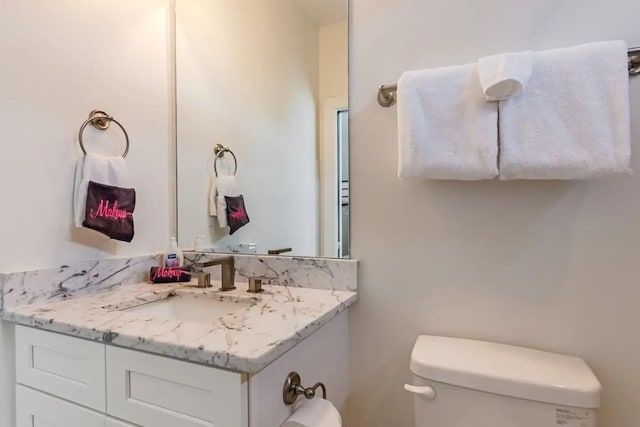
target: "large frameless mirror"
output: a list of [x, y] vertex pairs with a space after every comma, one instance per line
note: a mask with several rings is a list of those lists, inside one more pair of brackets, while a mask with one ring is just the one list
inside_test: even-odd
[[348, 38], [348, 0], [176, 0], [176, 11], [177, 215], [177, 233], [181, 247], [225, 253], [274, 254], [302, 256], [349, 257], [349, 221]]

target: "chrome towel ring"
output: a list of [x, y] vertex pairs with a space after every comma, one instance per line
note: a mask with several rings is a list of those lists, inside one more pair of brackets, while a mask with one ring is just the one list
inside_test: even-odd
[[83, 135], [85, 128], [89, 125], [99, 130], [107, 130], [112, 122], [116, 124], [121, 129], [124, 134], [126, 142], [126, 147], [122, 157], [126, 159], [130, 146], [130, 142], [128, 134], [122, 124], [115, 119], [104, 112], [99, 110], [94, 110], [89, 113], [89, 118], [84, 122], [80, 128], [78, 137], [80, 146], [82, 151], [86, 156], [87, 152], [83, 142]]
[[234, 170], [233, 175], [236, 175], [238, 167], [238, 162], [236, 157], [234, 153], [228, 148], [220, 144], [216, 144], [214, 147], [214, 152], [215, 156], [214, 161], [214, 172], [216, 177], [218, 176], [217, 163], [218, 159], [222, 158], [227, 152], [231, 154], [234, 160]]

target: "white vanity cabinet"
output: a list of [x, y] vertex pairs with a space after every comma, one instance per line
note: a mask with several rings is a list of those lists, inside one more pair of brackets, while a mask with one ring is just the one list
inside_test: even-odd
[[23, 326], [16, 326], [16, 407], [17, 427], [277, 427], [291, 414], [292, 408], [282, 402], [282, 386], [289, 371], [299, 372], [306, 387], [322, 380], [327, 385], [329, 397], [339, 407], [346, 399], [348, 387], [348, 328], [347, 313], [343, 313], [256, 374], [241, 373], [109, 345]]
[[106, 350], [107, 396], [107, 414], [142, 425], [176, 427], [225, 426], [248, 426], [247, 387], [246, 375], [224, 370], [116, 347], [108, 346]]
[[123, 422], [119, 420], [108, 417], [106, 417], [106, 423], [105, 427], [137, 427], [137, 426]]
[[113, 418], [112, 418], [80, 406], [21, 385], [17, 385], [16, 389], [17, 411], [17, 427], [71, 427], [75, 426], [90, 427], [138, 427]]
[[105, 415], [83, 407], [18, 384], [16, 390], [16, 415], [17, 427], [67, 427], [71, 426], [94, 427], [105, 427], [106, 419]]
[[106, 412], [105, 397], [106, 378], [105, 373], [105, 348], [104, 344], [21, 326], [17, 326], [15, 337], [16, 365], [16, 379], [17, 383], [29, 386], [102, 413]]

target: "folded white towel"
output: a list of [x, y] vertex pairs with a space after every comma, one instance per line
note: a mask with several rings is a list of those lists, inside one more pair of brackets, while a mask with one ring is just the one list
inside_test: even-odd
[[115, 157], [105, 156], [89, 153], [79, 159], [76, 166], [74, 189], [74, 222], [75, 226], [80, 228], [85, 218], [87, 192], [89, 181], [91, 181], [102, 184], [127, 188], [131, 188], [127, 167], [125, 161], [121, 156]]
[[487, 101], [497, 101], [520, 95], [523, 91], [532, 74], [533, 54], [530, 50], [522, 52], [507, 53], [483, 57], [478, 60], [478, 66], [480, 82]]
[[533, 73], [526, 91], [522, 96], [499, 103], [500, 121], [500, 179], [582, 179], [621, 173], [631, 173], [630, 162], [630, 119], [627, 59], [627, 47], [624, 41], [595, 43], [534, 53]]
[[407, 72], [402, 75], [398, 83], [398, 123], [399, 167], [398, 174], [401, 179], [444, 179], [471, 180], [492, 179], [498, 175], [497, 162], [497, 106], [485, 101], [479, 82], [477, 64]]
[[226, 211], [227, 204], [226, 203], [225, 196], [238, 196], [239, 194], [237, 190], [236, 177], [232, 175], [221, 175], [216, 178], [217, 198], [217, 211], [218, 225], [223, 228], [228, 226]]

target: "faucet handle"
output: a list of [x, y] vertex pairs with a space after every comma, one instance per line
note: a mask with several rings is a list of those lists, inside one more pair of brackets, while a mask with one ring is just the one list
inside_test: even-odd
[[247, 292], [252, 293], [259, 293], [264, 291], [263, 287], [262, 289], [262, 284], [263, 278], [259, 277], [250, 277], [249, 280], [249, 286]]
[[188, 273], [197, 278], [197, 287], [200, 288], [208, 288], [212, 286], [211, 283], [211, 274], [206, 272], [194, 272]]

